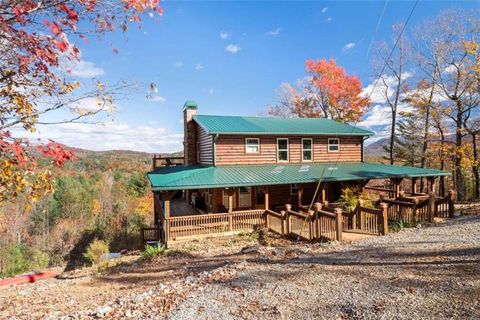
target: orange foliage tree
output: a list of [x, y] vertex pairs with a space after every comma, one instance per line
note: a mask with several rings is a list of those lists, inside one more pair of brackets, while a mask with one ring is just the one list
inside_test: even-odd
[[362, 85], [360, 79], [356, 76], [347, 74], [344, 68], [336, 64], [335, 60], [331, 60], [322, 59], [316, 61], [307, 59], [306, 64], [307, 77], [303, 80], [298, 82], [298, 89], [289, 84], [282, 84], [280, 92], [280, 103], [267, 111], [271, 114], [286, 116], [303, 117], [320, 117], [329, 118], [343, 122], [358, 122], [369, 106], [370, 102], [369, 98], [362, 95]]

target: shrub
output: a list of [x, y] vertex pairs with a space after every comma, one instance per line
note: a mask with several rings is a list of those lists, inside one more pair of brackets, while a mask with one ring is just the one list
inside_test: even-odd
[[12, 243], [0, 248], [0, 275], [5, 276], [11, 276], [29, 271], [39, 271], [48, 266], [49, 260], [47, 254], [37, 249], [28, 247], [22, 244]]
[[2, 267], [1, 274], [7, 276], [11, 276], [28, 271], [30, 266], [29, 260], [27, 256], [27, 251], [25, 246], [21, 244], [15, 243], [11, 243], [4, 248], [1, 253], [2, 259]]
[[159, 255], [163, 254], [165, 250], [164, 247], [160, 246], [154, 246], [146, 245], [141, 257], [143, 259], [142, 260], [146, 261], [150, 260], [156, 256]]
[[38, 271], [42, 270], [48, 266], [49, 262], [49, 258], [48, 254], [37, 249], [34, 248], [29, 250], [29, 254], [28, 254], [30, 261], [30, 269], [34, 271]]
[[101, 240], [95, 239], [94, 241], [89, 244], [85, 253], [83, 254], [84, 258], [94, 265], [98, 264], [100, 262], [100, 258], [105, 254], [109, 255], [109, 246], [108, 242]]
[[347, 188], [342, 189], [342, 194], [340, 198], [342, 202], [345, 202], [346, 212], [350, 212], [352, 208], [356, 207], [358, 204], [358, 199], [364, 200], [363, 201], [363, 207], [371, 208], [375, 207], [374, 206], [371, 200], [367, 197], [365, 193], [360, 193], [353, 190], [347, 187]]

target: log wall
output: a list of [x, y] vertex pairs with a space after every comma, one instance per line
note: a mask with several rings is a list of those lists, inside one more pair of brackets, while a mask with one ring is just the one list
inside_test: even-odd
[[[284, 136], [256, 136], [234, 135], [236, 136], [220, 135], [216, 144], [216, 159], [215, 163], [218, 165], [239, 164], [268, 164], [277, 163], [277, 138], [284, 138]], [[328, 152], [328, 136], [312, 137], [305, 136], [302, 138], [313, 138], [313, 162], [354, 162], [362, 160], [362, 137], [340, 137], [340, 152]], [[289, 163], [302, 163], [301, 136], [293, 137], [289, 136]], [[245, 148], [245, 138], [259, 138], [260, 144], [260, 153], [246, 153]]]

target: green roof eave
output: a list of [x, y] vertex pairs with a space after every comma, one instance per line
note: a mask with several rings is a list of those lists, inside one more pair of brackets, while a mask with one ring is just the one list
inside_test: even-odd
[[447, 176], [451, 174], [440, 170], [357, 162], [349, 162], [345, 163], [325, 163], [291, 164], [243, 165], [219, 166], [196, 166], [186, 167], [182, 166], [159, 169], [147, 174], [153, 191], [183, 190], [194, 189], [222, 188], [248, 186], [258, 186], [307, 183], [315, 183], [321, 180], [326, 182], [331, 181], [349, 181], [388, 178], [403, 178]]
[[211, 134], [214, 135], [218, 134], [227, 135], [243, 135], [247, 134], [256, 135], [275, 135], [290, 136], [295, 135], [324, 136], [367, 136], [369, 137], [374, 135], [374, 132], [364, 133], [355, 132], [353, 133], [318, 133], [300, 132], [302, 131], [294, 132], [288, 132], [288, 133], [280, 131], [276, 132], [275, 131], [267, 132], [258, 132], [250, 131], [246, 132], [242, 131], [234, 132], [210, 131], [207, 131], [207, 134]]

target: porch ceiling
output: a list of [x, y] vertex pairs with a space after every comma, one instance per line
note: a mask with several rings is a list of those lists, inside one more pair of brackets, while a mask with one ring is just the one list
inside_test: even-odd
[[435, 169], [430, 169], [359, 162], [343, 162], [341, 163], [276, 164], [254, 165], [210, 166], [182, 166], [168, 167], [155, 170], [147, 174], [153, 191], [183, 190], [192, 189], [239, 187], [244, 186], [258, 186], [307, 183], [322, 181], [349, 181], [370, 179], [448, 176], [451, 173]]

